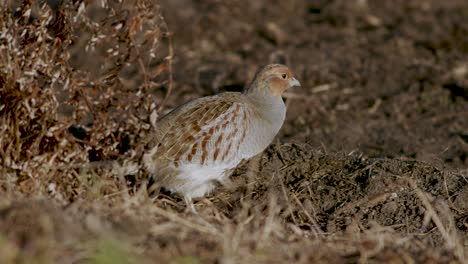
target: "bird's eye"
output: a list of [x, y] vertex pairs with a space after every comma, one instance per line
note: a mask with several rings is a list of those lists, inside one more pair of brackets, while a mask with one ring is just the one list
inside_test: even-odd
[[287, 78], [287, 75], [286, 74], [282, 74], [282, 78], [285, 79]]

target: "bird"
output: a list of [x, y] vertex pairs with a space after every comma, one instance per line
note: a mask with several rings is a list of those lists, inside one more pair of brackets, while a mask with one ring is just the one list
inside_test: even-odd
[[284, 123], [286, 112], [286, 107], [282, 97], [283, 93], [291, 87], [300, 86], [300, 82], [293, 76], [293, 72], [286, 66], [281, 64], [270, 64], [259, 68], [250, 84], [244, 88], [242, 92], [225, 92], [192, 100], [177, 107], [159, 119], [156, 123], [156, 127], [152, 139], [154, 147], [143, 155], [143, 165], [156, 183], [172, 193], [176, 193], [182, 196], [189, 207], [195, 211], [192, 199], [204, 197], [215, 189], [218, 183], [229, 182], [229, 175], [237, 165], [244, 160], [248, 160], [265, 150], [273, 140]]

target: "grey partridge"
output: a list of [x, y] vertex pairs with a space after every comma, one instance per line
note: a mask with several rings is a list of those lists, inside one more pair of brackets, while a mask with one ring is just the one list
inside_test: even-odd
[[156, 182], [161, 186], [184, 197], [187, 203], [192, 206], [192, 198], [202, 197], [214, 189], [217, 181], [222, 182], [229, 177], [229, 172], [239, 164], [242, 160], [249, 159], [258, 154], [268, 147], [282, 126], [285, 118], [286, 108], [282, 98], [283, 92], [291, 87], [300, 85], [289, 68], [280, 64], [270, 64], [259, 69], [252, 82], [242, 93], [236, 92], [227, 92], [194, 100], [181, 105], [157, 121], [154, 138], [156, 146], [143, 156], [143, 164]]

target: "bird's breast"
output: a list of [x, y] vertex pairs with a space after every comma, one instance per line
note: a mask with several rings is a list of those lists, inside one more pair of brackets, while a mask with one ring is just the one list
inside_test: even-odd
[[244, 160], [252, 157], [258, 154], [267, 148], [271, 143], [279, 131], [284, 122], [285, 116], [285, 108], [280, 106], [270, 110], [265, 113], [262, 113], [249, 123], [245, 139], [240, 148], [240, 154]]

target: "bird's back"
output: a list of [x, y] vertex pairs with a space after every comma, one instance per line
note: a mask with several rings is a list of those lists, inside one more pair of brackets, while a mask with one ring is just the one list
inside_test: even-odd
[[171, 168], [175, 170], [188, 166], [233, 167], [243, 158], [238, 152], [247, 135], [249, 125], [256, 114], [252, 109], [244, 95], [240, 93], [224, 93], [217, 95], [197, 99], [180, 106], [161, 118], [157, 123], [157, 130], [155, 134], [156, 147], [145, 157], [147, 166], [150, 165], [150, 171], [161, 174], [161, 169]]

